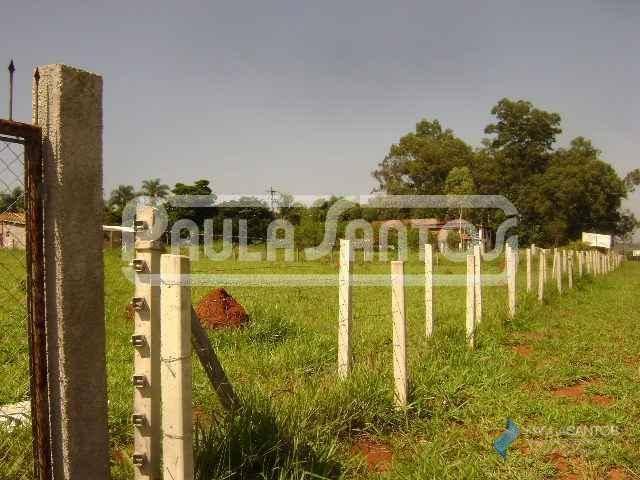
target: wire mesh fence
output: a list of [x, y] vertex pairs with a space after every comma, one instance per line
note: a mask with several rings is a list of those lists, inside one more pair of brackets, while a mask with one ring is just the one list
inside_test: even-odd
[[0, 478], [25, 480], [32, 477], [33, 459], [31, 445], [31, 428], [28, 421], [30, 389], [27, 298], [25, 187], [24, 183], [25, 161], [24, 142], [19, 138], [0, 134], [0, 409]]

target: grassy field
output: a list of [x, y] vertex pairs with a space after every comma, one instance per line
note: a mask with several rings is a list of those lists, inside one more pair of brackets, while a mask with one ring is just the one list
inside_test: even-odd
[[[337, 287], [231, 287], [227, 289], [251, 313], [252, 323], [248, 328], [209, 334], [244, 407], [234, 419], [225, 417], [196, 359], [193, 385], [197, 424], [197, 479], [284, 478], [517, 479], [564, 478], [640, 478], [640, 387], [638, 375], [640, 326], [636, 318], [640, 308], [640, 263], [628, 262], [607, 277], [585, 278], [560, 298], [550, 282], [548, 298], [542, 306], [524, 292], [524, 268], [520, 268], [518, 317], [506, 322], [506, 287], [484, 288], [484, 315], [475, 352], [467, 350], [464, 338], [464, 287], [439, 287], [436, 291], [437, 334], [429, 341], [424, 338], [423, 288], [407, 287], [408, 341], [411, 404], [407, 411], [394, 410], [392, 395], [390, 291], [389, 287], [354, 287], [354, 372], [347, 381], [339, 382], [336, 375], [337, 338]], [[115, 480], [132, 478], [131, 447], [132, 348], [129, 341], [133, 326], [125, 311], [134, 287], [122, 276], [119, 251], [108, 251], [105, 257], [106, 298], [112, 475]], [[19, 401], [29, 394], [25, 327], [18, 307], [12, 316], [0, 310], [0, 403]], [[200, 260], [192, 266], [195, 273], [338, 273], [331, 262], [257, 264]], [[28, 426], [9, 433], [0, 429], [0, 480], [28, 478], [30, 435]], [[504, 461], [491, 447], [508, 417], [521, 428], [521, 434]], [[355, 273], [388, 273], [386, 264], [356, 264]], [[436, 273], [462, 273], [465, 266], [441, 261]], [[415, 258], [406, 264], [408, 273], [422, 273], [422, 264]], [[194, 303], [209, 290], [205, 287], [193, 288]], [[498, 263], [484, 266], [498, 272]]]

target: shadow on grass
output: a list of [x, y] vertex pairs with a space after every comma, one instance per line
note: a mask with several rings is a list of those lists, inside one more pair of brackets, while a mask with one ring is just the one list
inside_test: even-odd
[[299, 430], [295, 432], [277, 419], [267, 400], [254, 396], [243, 399], [243, 406], [235, 415], [222, 418], [208, 426], [196, 425], [194, 441], [195, 451], [195, 480], [232, 479], [328, 479], [340, 477], [342, 465], [331, 457], [335, 454], [333, 446], [321, 447], [314, 445], [304, 437], [304, 432]]

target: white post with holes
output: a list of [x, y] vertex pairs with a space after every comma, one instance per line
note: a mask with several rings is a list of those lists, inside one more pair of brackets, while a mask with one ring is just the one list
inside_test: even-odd
[[174, 480], [193, 480], [194, 473], [193, 454], [191, 336], [191, 294], [188, 279], [190, 271], [190, 259], [185, 256], [165, 254], [161, 258], [161, 274], [162, 278], [161, 295], [162, 314], [161, 345], [162, 415], [163, 478]]
[[406, 355], [406, 328], [405, 305], [404, 276], [404, 263], [401, 261], [391, 261], [391, 268], [392, 311], [393, 331], [393, 365], [395, 392], [394, 398], [396, 406], [400, 408], [406, 407], [407, 403], [407, 391], [408, 387]]
[[338, 376], [341, 378], [346, 378], [351, 370], [351, 337], [352, 309], [352, 253], [350, 240], [340, 239], [339, 268], [339, 297], [338, 340]]
[[135, 258], [133, 262], [135, 274], [134, 295], [132, 302], [134, 313], [134, 334], [132, 338], [134, 349], [134, 378], [133, 418], [134, 432], [133, 438], [134, 450], [133, 455], [134, 475], [135, 480], [159, 480], [161, 476], [160, 466], [161, 462], [161, 420], [160, 355], [160, 284], [152, 278], [160, 273], [160, 259], [162, 247], [159, 240], [150, 240], [151, 236], [146, 236], [157, 220], [157, 209], [147, 206], [136, 209], [136, 228], [140, 232], [136, 234], [135, 247]]

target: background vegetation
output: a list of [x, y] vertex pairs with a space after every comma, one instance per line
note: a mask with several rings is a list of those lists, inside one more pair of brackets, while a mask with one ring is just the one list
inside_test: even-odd
[[[419, 121], [414, 130], [401, 137], [372, 173], [379, 185], [376, 191], [389, 194], [451, 195], [503, 195], [517, 207], [520, 214], [518, 232], [521, 244], [533, 243], [543, 246], [560, 245], [579, 239], [583, 230], [614, 235], [623, 240], [629, 240], [638, 223], [632, 213], [621, 209], [621, 201], [640, 184], [640, 169], [633, 170], [622, 179], [588, 138], [582, 137], [573, 138], [568, 147], [557, 147], [556, 137], [562, 132], [560, 114], [540, 110], [527, 101], [504, 98], [492, 108], [493, 121], [483, 130], [486, 135], [479, 149], [470, 146], [435, 119]], [[296, 204], [290, 194], [278, 194], [274, 206], [255, 198], [244, 198], [255, 206], [239, 210], [236, 202], [218, 203], [208, 180], [199, 180], [190, 186], [178, 182], [171, 190], [158, 179], [144, 181], [140, 193], [161, 202], [171, 195], [210, 195], [209, 207], [191, 211], [184, 209], [170, 209], [170, 219], [191, 218], [200, 226], [205, 218], [213, 218], [216, 232], [221, 233], [222, 218], [248, 218], [249, 234], [257, 241], [265, 237], [267, 224], [276, 215], [289, 220], [296, 228], [296, 237], [301, 246], [315, 245], [322, 236], [327, 209], [339, 198], [320, 199], [313, 205]], [[360, 218], [370, 221], [375, 220], [434, 217], [439, 218], [457, 218], [461, 211], [381, 209], [355, 204], [341, 217], [342, 221]], [[106, 203], [105, 214], [107, 222], [119, 224], [123, 206], [137, 194], [132, 186], [121, 185], [114, 190]], [[483, 209], [464, 211], [464, 219], [495, 229], [504, 219], [501, 212]]]

